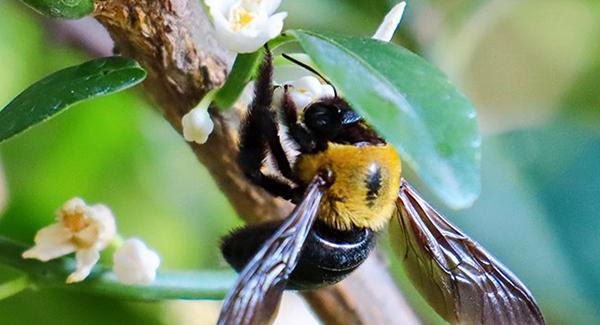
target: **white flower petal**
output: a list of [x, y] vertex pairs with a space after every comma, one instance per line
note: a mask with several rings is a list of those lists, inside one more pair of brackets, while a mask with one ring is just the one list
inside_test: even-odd
[[268, 37], [263, 44], [270, 40], [270, 39], [274, 38], [280, 34], [283, 28], [283, 21], [287, 16], [287, 12], [280, 12], [269, 17], [267, 21], [259, 26], [264, 27], [262, 30], [263, 34]]
[[52, 224], [41, 229], [37, 232], [34, 240], [36, 244], [45, 244], [43, 245], [52, 244], [61, 244], [70, 239], [71, 233], [68, 228], [64, 227], [62, 224], [56, 223], [57, 224]]
[[111, 210], [107, 206], [100, 204], [96, 204], [90, 208], [90, 218], [95, 221], [98, 226], [98, 232], [96, 241], [94, 247], [98, 250], [102, 250], [108, 246], [114, 239], [117, 233], [116, 228], [115, 218]]
[[123, 283], [128, 284], [148, 284], [154, 281], [156, 275], [156, 271], [160, 264], [160, 258], [158, 254], [147, 246], [144, 242], [136, 238], [130, 238], [124, 242], [122, 246], [117, 250], [113, 256], [113, 270], [118, 280]]
[[239, 2], [239, 0], [205, 0], [205, 3], [209, 8], [213, 9], [217, 12], [224, 13], [228, 11], [232, 6], [233, 5]]
[[44, 262], [69, 254], [76, 250], [76, 246], [69, 242], [64, 243], [58, 243], [51, 245], [37, 245], [33, 247], [22, 253], [22, 258], [30, 258], [37, 259]]
[[95, 264], [97, 263], [100, 257], [99, 251], [94, 249], [85, 249], [83, 250], [78, 250], [76, 253], [76, 268], [75, 272], [71, 273], [68, 277], [66, 281], [68, 283], [73, 283], [83, 281], [90, 273]]
[[84, 213], [84, 212], [87, 207], [87, 206], [84, 200], [78, 197], [75, 197], [65, 202], [61, 208], [58, 212], [59, 216], [63, 214], [69, 214]]
[[205, 143], [212, 132], [214, 128], [214, 124], [207, 109], [203, 107], [196, 107], [189, 112], [182, 118], [183, 134], [186, 141], [195, 142], [201, 144]]
[[385, 17], [383, 21], [375, 33], [371, 38], [388, 42], [392, 39], [393, 35], [399, 24], [401, 20], [406, 6], [406, 2], [401, 2], [393, 7]]
[[[284, 85], [289, 85], [288, 92], [290, 97], [296, 106], [297, 110], [302, 110], [313, 102], [326, 97], [334, 97], [335, 94], [332, 86], [323, 83], [317, 78], [312, 75], [306, 76], [306, 75], [296, 80], [289, 82], [284, 82]], [[273, 102], [276, 107], [280, 107], [283, 96], [283, 86], [276, 89], [274, 93], [274, 98]]]
[[305, 93], [301, 93], [297, 91], [291, 91], [290, 92], [291, 88], [288, 88], [289, 94], [292, 100], [292, 101], [296, 106], [296, 110], [301, 110], [308, 106], [310, 103], [314, 101], [314, 97], [309, 94]]
[[328, 84], [324, 84], [320, 89], [321, 92], [320, 93], [319, 98], [322, 98], [335, 97], [335, 92], [334, 88], [330, 85]]
[[322, 91], [321, 88], [324, 86], [319, 79], [311, 75], [312, 76], [306, 76], [294, 81], [289, 84], [295, 88], [293, 89], [299, 92], [305, 93], [312, 97], [319, 97]]
[[260, 5], [262, 10], [263, 10], [269, 15], [273, 14], [281, 4], [281, 0], [244, 0], [247, 1], [254, 2], [259, 4]]
[[23, 258], [34, 258], [45, 262], [46, 261], [72, 253], [76, 248], [74, 244], [70, 242], [71, 234], [69, 230], [60, 224], [53, 224], [39, 230], [35, 237], [35, 246], [26, 251], [22, 255]]
[[254, 52], [271, 39], [280, 34], [283, 27], [283, 21], [288, 13], [278, 13], [271, 16], [280, 4], [281, 0], [247, 0], [229, 1], [222, 3], [212, 0], [205, 2], [209, 8], [216, 34], [217, 39], [221, 45], [229, 49], [238, 53], [245, 53]]

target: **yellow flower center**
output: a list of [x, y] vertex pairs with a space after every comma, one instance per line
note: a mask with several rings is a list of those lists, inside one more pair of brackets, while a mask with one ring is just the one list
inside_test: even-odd
[[256, 14], [240, 6], [236, 7], [238, 8], [233, 9], [232, 16], [232, 31], [237, 32], [249, 25], [256, 17]]
[[71, 242], [80, 248], [88, 248], [95, 244], [99, 235], [99, 229], [97, 224], [82, 211], [66, 211], [62, 210], [60, 214], [61, 222], [71, 233]]
[[87, 218], [83, 212], [78, 212], [74, 213], [61, 213], [61, 221], [65, 227], [67, 227], [71, 232], [75, 233], [80, 231], [88, 226], [89, 226], [90, 222], [89, 218]]

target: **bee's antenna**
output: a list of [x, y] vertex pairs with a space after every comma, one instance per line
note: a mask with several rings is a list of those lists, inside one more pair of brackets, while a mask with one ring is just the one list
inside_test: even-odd
[[335, 87], [331, 82], [318, 72], [312, 67], [288, 55], [284, 53], [280, 54], [286, 59], [295, 64], [311, 72], [319, 77], [326, 83], [332, 87], [334, 91], [334, 95], [337, 99], [338, 96], [337, 91]]

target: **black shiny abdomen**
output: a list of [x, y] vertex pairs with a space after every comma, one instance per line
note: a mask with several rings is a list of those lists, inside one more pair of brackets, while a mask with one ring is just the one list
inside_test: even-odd
[[[315, 289], [337, 283], [360, 265], [367, 258], [375, 243], [375, 235], [373, 231], [366, 228], [343, 231], [336, 230], [317, 220], [313, 226], [305, 242], [297, 265], [290, 277], [286, 289], [299, 290]], [[275, 231], [281, 225], [282, 221], [277, 221], [240, 228], [224, 238], [221, 246], [221, 250], [226, 260], [236, 271], [240, 272], [253, 256], [257, 253], [261, 246]]]

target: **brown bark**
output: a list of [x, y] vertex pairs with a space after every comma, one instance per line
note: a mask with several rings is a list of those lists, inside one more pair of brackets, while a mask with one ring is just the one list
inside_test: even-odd
[[[106, 27], [120, 52], [139, 61], [148, 70], [148, 77], [144, 84], [146, 91], [160, 107], [166, 120], [181, 134], [181, 117], [197, 104], [207, 91], [223, 84], [234, 56], [219, 46], [214, 37], [210, 23], [198, 0], [97, 0], [94, 16]], [[333, 287], [304, 294], [306, 299], [323, 321], [329, 324], [414, 324], [419, 322], [396, 288], [380, 259], [373, 257], [347, 280]], [[251, 223], [285, 216], [290, 210], [290, 204], [267, 194], [263, 190], [248, 183], [236, 165], [238, 120], [240, 111], [232, 109], [225, 113], [212, 111], [215, 129], [205, 145], [189, 144], [197, 157], [208, 169], [218, 185], [244, 220]]]

